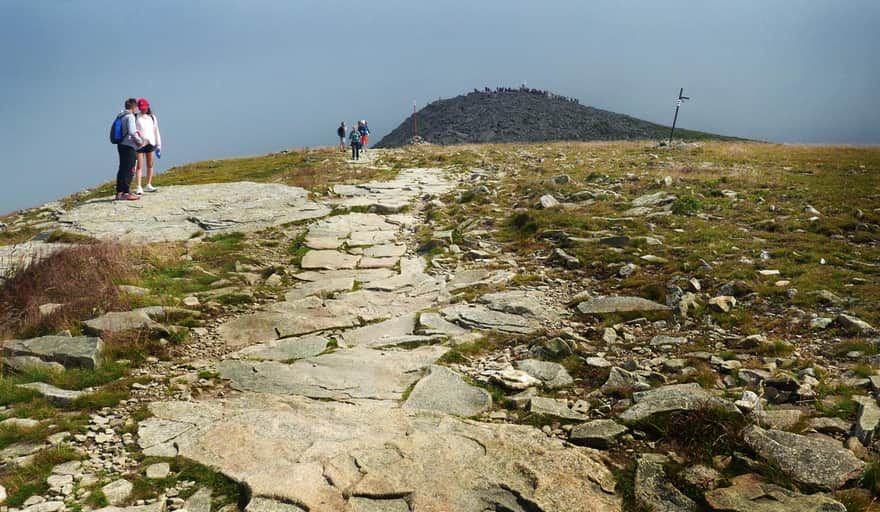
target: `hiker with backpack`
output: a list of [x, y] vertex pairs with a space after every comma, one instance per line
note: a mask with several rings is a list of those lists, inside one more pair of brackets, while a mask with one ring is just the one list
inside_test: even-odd
[[119, 159], [116, 188], [116, 200], [139, 200], [140, 196], [130, 193], [131, 182], [135, 173], [137, 160], [136, 151], [145, 144], [138, 131], [135, 116], [138, 101], [134, 98], [128, 98], [124, 104], [124, 110], [118, 114], [111, 126], [110, 139], [117, 148]]
[[[137, 164], [136, 168], [137, 184], [135, 194], [142, 195], [144, 191], [153, 192], [157, 190], [152, 184], [154, 172], [154, 158], [160, 158], [161, 137], [157, 119], [151, 108], [149, 102], [144, 98], [140, 98], [137, 104], [139, 112], [136, 116], [136, 122], [138, 130], [145, 142], [144, 146], [137, 150]], [[142, 173], [146, 163], [147, 184], [145, 190], [141, 185]]]
[[345, 151], [345, 139], [347, 132], [347, 128], [343, 120], [337, 130], [337, 134], [339, 138], [340, 151]]
[[364, 152], [366, 152], [366, 148], [368, 141], [369, 130], [367, 124], [366, 120], [362, 120], [358, 122], [358, 131], [360, 135], [360, 145]]
[[352, 127], [349, 137], [350, 142], [352, 151], [352, 160], [359, 160], [361, 135], [360, 134], [356, 127]]

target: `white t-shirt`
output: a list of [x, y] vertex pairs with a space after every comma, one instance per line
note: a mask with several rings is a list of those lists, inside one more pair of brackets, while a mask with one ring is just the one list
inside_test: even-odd
[[154, 115], [138, 113], [136, 117], [137, 128], [141, 136], [147, 143], [157, 147], [161, 147], [161, 138], [158, 125], [158, 121]]

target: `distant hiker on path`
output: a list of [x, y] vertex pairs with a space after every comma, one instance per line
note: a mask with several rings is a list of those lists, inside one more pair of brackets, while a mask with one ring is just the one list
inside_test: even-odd
[[366, 153], [366, 149], [368, 142], [369, 131], [367, 123], [364, 119], [358, 122], [358, 131], [360, 134], [360, 146]]
[[[136, 117], [137, 127], [139, 132], [145, 141], [145, 145], [137, 150], [137, 167], [136, 171], [137, 179], [137, 186], [135, 194], [142, 195], [144, 191], [153, 192], [157, 190], [152, 184], [152, 180], [154, 173], [154, 157], [160, 157], [161, 137], [157, 119], [155, 115], [152, 111], [149, 102], [144, 98], [140, 98], [137, 104], [139, 112]], [[145, 190], [141, 185], [142, 170], [146, 164], [147, 174], [147, 182]]]
[[347, 128], [343, 120], [337, 130], [337, 134], [339, 138], [340, 150], [345, 152], [345, 139], [347, 131]]
[[352, 152], [352, 160], [359, 160], [360, 149], [361, 141], [361, 136], [357, 128], [353, 127], [348, 137], [350, 141]]
[[111, 128], [111, 141], [116, 144], [119, 157], [116, 188], [116, 200], [137, 200], [141, 198], [137, 195], [130, 193], [130, 185], [136, 170], [136, 150], [144, 145], [144, 141], [138, 132], [135, 114], [138, 101], [134, 98], [129, 98], [125, 102], [123, 111], [118, 115]]

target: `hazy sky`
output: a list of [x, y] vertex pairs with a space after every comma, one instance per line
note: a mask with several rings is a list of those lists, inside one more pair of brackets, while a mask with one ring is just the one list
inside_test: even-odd
[[326, 0], [152, 0], [144, 3], [112, 0], [0, 0], [0, 213], [45, 202], [115, 177], [116, 151], [108, 140], [109, 125], [126, 96], [148, 97], [158, 115], [164, 141], [159, 171], [188, 161], [272, 152], [283, 148], [333, 144], [339, 120], [368, 119], [376, 141], [407, 117], [415, 99], [420, 108], [439, 97], [450, 97], [480, 87], [523, 83], [581, 99], [582, 103], [669, 124], [679, 86], [693, 98], [681, 111], [681, 127], [782, 142], [880, 144], [880, 28], [880, 3], [876, 0], [694, 0], [522, 1], [512, 0], [331, 2]]

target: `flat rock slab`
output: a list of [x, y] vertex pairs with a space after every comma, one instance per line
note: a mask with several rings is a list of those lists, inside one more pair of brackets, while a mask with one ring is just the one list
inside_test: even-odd
[[83, 324], [86, 331], [91, 334], [99, 336], [108, 334], [133, 330], [167, 331], [165, 327], [153, 319], [150, 313], [156, 313], [155, 308], [141, 308], [132, 311], [114, 312], [109, 312], [99, 317], [85, 321]]
[[250, 501], [243, 511], [248, 512], [307, 512], [306, 510], [296, 505], [279, 501], [274, 499], [257, 496], [254, 496]]
[[805, 495], [764, 481], [756, 474], [746, 474], [731, 478], [731, 486], [706, 492], [704, 496], [708, 504], [715, 510], [721, 510], [733, 512], [846, 512], [846, 507], [826, 494], [820, 493]]
[[634, 483], [634, 491], [636, 502], [639, 506], [649, 510], [672, 512], [697, 512], [697, 504], [677, 489], [667, 477], [664, 466], [668, 459], [662, 455], [646, 453], [639, 456], [637, 460], [636, 473]]
[[619, 314], [636, 313], [667, 313], [672, 310], [668, 306], [638, 297], [614, 296], [601, 296], [579, 303], [577, 308], [582, 314], [589, 315]]
[[376, 258], [364, 256], [358, 261], [358, 268], [368, 269], [379, 268], [392, 268], [399, 264], [400, 259], [397, 257], [386, 257]]
[[584, 401], [577, 401], [583, 404], [583, 409], [579, 410], [575, 407], [571, 407], [568, 401], [564, 399], [556, 399], [538, 396], [531, 398], [530, 405], [530, 411], [531, 413], [557, 417], [570, 420], [586, 421], [589, 417], [587, 413], [589, 408]]
[[516, 362], [517, 368], [542, 381], [547, 388], [553, 389], [570, 385], [574, 382], [572, 378], [567, 371], [560, 363], [548, 362], [535, 359], [527, 359]]
[[200, 231], [218, 233], [235, 231], [250, 232], [278, 225], [323, 217], [330, 213], [331, 207], [311, 202], [308, 197], [309, 192], [301, 188], [269, 183], [236, 182], [181, 186], [167, 186], [137, 202], [115, 201], [110, 198], [97, 199], [78, 205], [61, 216], [59, 220], [68, 230], [96, 238], [144, 242], [187, 240]]
[[17, 244], [0, 246], [0, 279], [4, 278], [14, 270], [26, 268], [33, 263], [41, 260], [59, 251], [73, 246], [73, 244], [53, 243], [48, 243], [36, 241], [30, 241]]
[[361, 283], [370, 283], [387, 279], [396, 275], [396, 272], [386, 269], [360, 269], [356, 270], [315, 271], [302, 272], [294, 275], [295, 278], [307, 282], [319, 282], [327, 280], [331, 280], [349, 278]]
[[67, 406], [86, 394], [81, 391], [64, 390], [43, 382], [33, 382], [19, 385], [18, 387], [32, 390], [37, 392], [44, 396], [51, 404], [58, 406]]
[[141, 423], [141, 428], [154, 422], [171, 421], [192, 427], [183, 434], [165, 441], [179, 447], [180, 455], [217, 469], [248, 486], [254, 496], [271, 496], [313, 512], [335, 512], [353, 509], [352, 497], [388, 498], [407, 501], [411, 510], [423, 512], [522, 510], [521, 502], [543, 512], [620, 511], [621, 500], [613, 494], [614, 479], [595, 451], [585, 448], [574, 448], [529, 426], [479, 423], [444, 415], [367, 403], [351, 404], [247, 393], [239, 397], [221, 402], [153, 402], [149, 408], [155, 416]]
[[459, 324], [467, 328], [521, 334], [527, 334], [537, 331], [541, 324], [535, 320], [521, 316], [493, 310], [481, 305], [456, 304], [443, 309], [441, 313], [448, 320]]
[[751, 426], [744, 431], [744, 438], [749, 447], [765, 459], [773, 462], [787, 475], [798, 483], [822, 489], [835, 490], [852, 480], [859, 477], [864, 469], [865, 463], [858, 459], [851, 451], [823, 440], [778, 430], [766, 430], [756, 426]]
[[654, 415], [669, 412], [690, 411], [708, 407], [717, 407], [736, 413], [736, 409], [732, 403], [717, 397], [706, 391], [696, 383], [689, 383], [664, 386], [647, 391], [633, 393], [633, 399], [636, 403], [619, 416], [621, 420], [627, 423], [639, 422], [647, 419]]
[[346, 331], [342, 334], [342, 338], [347, 346], [357, 346], [378, 347], [396, 344], [395, 340], [407, 337], [413, 335], [417, 319], [417, 313], [411, 313], [377, 323]]
[[628, 430], [626, 427], [610, 419], [598, 419], [581, 424], [572, 428], [569, 438], [569, 442], [580, 445], [600, 449], [606, 449], [612, 446], [616, 442], [617, 438]]
[[374, 258], [401, 257], [406, 253], [406, 246], [401, 244], [385, 244], [383, 245], [378, 245], [365, 248], [363, 254], [364, 257]]
[[420, 380], [415, 386], [404, 404], [404, 408], [428, 410], [465, 417], [476, 416], [490, 409], [492, 405], [491, 395], [484, 389], [476, 387], [466, 383], [459, 374], [444, 367], [434, 365], [430, 367], [428, 375]]
[[233, 388], [244, 391], [306, 396], [311, 398], [393, 400], [399, 400], [408, 387], [419, 379], [421, 372], [449, 350], [443, 347], [423, 347], [410, 351], [384, 351], [355, 347], [297, 361], [289, 365], [276, 362], [256, 362], [236, 360], [225, 360], [218, 365], [218, 371], [221, 377], [230, 380]]
[[295, 288], [286, 293], [285, 298], [288, 301], [293, 301], [305, 298], [311, 296], [325, 297], [330, 297], [341, 292], [351, 291], [354, 287], [355, 279], [352, 277], [332, 277], [326, 279], [315, 281], [301, 283]]
[[8, 356], [4, 358], [4, 366], [16, 372], [22, 373], [32, 371], [45, 371], [53, 373], [62, 372], [65, 370], [64, 365], [53, 361], [46, 361], [34, 356], [18, 356], [10, 357]]
[[39, 358], [45, 361], [53, 361], [68, 367], [76, 367], [93, 369], [100, 366], [104, 345], [100, 338], [83, 336], [74, 337], [56, 336], [46, 336], [24, 340], [8, 340], [3, 347], [3, 354], [10, 357], [23, 356], [31, 356]]
[[230, 356], [254, 360], [270, 360], [283, 362], [297, 359], [301, 359], [318, 355], [327, 349], [329, 341], [326, 337], [318, 336], [306, 336], [276, 340], [250, 346], [232, 354]]
[[457, 272], [447, 284], [447, 288], [453, 292], [461, 289], [476, 286], [498, 285], [506, 283], [516, 275], [512, 272], [503, 270], [474, 269]]
[[554, 320], [559, 316], [534, 298], [538, 293], [534, 291], [518, 290], [512, 290], [503, 292], [491, 293], [483, 295], [476, 300], [480, 303], [484, 304], [490, 309], [514, 315], [518, 315], [541, 320]]
[[356, 268], [362, 256], [348, 254], [333, 250], [311, 250], [304, 255], [300, 264], [301, 268], [306, 269], [319, 269], [328, 270], [351, 269]]

